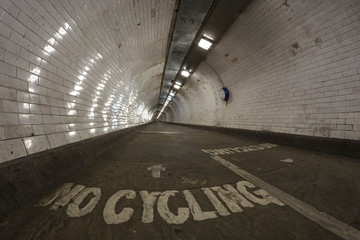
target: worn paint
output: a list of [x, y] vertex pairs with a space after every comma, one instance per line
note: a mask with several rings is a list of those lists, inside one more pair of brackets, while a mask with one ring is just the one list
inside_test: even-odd
[[183, 193], [189, 205], [189, 207], [195, 221], [201, 221], [209, 219], [212, 219], [217, 217], [216, 212], [214, 211], [203, 212], [201, 208], [195, 199], [192, 193], [188, 190], [184, 190]]
[[[215, 209], [211, 211], [203, 211], [201, 207], [201, 202], [197, 201], [190, 190], [183, 190], [182, 193], [188, 203], [188, 207], [179, 207], [175, 213], [171, 212], [168, 203], [170, 197], [179, 198], [181, 196], [178, 190], [167, 190], [163, 192], [149, 192], [145, 190], [139, 192], [143, 203], [142, 207], [142, 223], [152, 223], [154, 220], [154, 206], [157, 201], [157, 211], [161, 218], [169, 224], [181, 224], [187, 221], [190, 216], [190, 212], [195, 221], [202, 221], [216, 218], [219, 216], [229, 216], [230, 213], [220, 200], [220, 198], [233, 213], [243, 212], [242, 208], [253, 208], [254, 206], [251, 202], [261, 205], [266, 205], [273, 203], [281, 206], [285, 205], [261, 188], [251, 192], [247, 189], [257, 188], [252, 183], [245, 181], [240, 181], [236, 184], [238, 191], [232, 185], [228, 184], [223, 185], [222, 187], [218, 186], [202, 188], [201, 189], [205, 196], [209, 199]], [[66, 183], [52, 194], [41, 201], [35, 206], [40, 206], [44, 207], [54, 203], [49, 209], [56, 210], [60, 207], [64, 207], [68, 205], [66, 213], [70, 217], [81, 217], [91, 212], [97, 205], [101, 196], [101, 188], [87, 188], [82, 185], [77, 185], [71, 189], [74, 183]], [[119, 213], [115, 213], [115, 208], [120, 199], [124, 197], [130, 200], [135, 199], [137, 193], [133, 190], [120, 190], [113, 194], [107, 201], [103, 210], [103, 217], [106, 224], [119, 224], [129, 221], [133, 215], [134, 211], [138, 211], [137, 208], [124, 207]], [[81, 208], [79, 207], [84, 200], [90, 194], [94, 195], [86, 205]], [[218, 198], [215, 193], [220, 197]]]
[[287, 163], [293, 163], [294, 160], [290, 158], [287, 158], [279, 161]]
[[230, 214], [227, 210], [222, 204], [220, 201], [210, 189], [211, 188], [202, 188], [202, 190], [206, 195], [209, 199], [210, 201], [217, 211], [221, 216], [229, 216]]
[[160, 192], [153, 192], [149, 193], [146, 191], [141, 191], [140, 194], [143, 201], [143, 209], [142, 222], [145, 223], [149, 223], [153, 222], [154, 214], [154, 212], [153, 207], [156, 201], [157, 197], [158, 196], [162, 193]]
[[[96, 206], [101, 196], [101, 189], [99, 188], [86, 188], [79, 193], [79, 194], [74, 197], [73, 202], [69, 204], [66, 212], [68, 216], [73, 217], [80, 217], [85, 215], [91, 212]], [[92, 193], [93, 195], [94, 193], [94, 197], [92, 197], [88, 203], [80, 209], [79, 205], [80, 205], [87, 196]]]
[[118, 215], [115, 211], [116, 204], [124, 195], [128, 199], [134, 199], [136, 195], [136, 192], [132, 190], [120, 190], [111, 196], [108, 200], [104, 208], [103, 215], [104, 219], [107, 224], [117, 224], [127, 222], [131, 217], [134, 211], [134, 209], [127, 207], [125, 207]]
[[263, 144], [247, 146], [235, 147], [230, 148], [212, 149], [200, 149], [205, 153], [207, 153], [213, 156], [220, 155], [234, 154], [239, 153], [243, 153], [247, 152], [263, 150], [273, 148], [278, 146], [279, 145], [268, 143], [263, 143]]
[[79, 193], [84, 189], [85, 189], [85, 186], [81, 185], [76, 185], [70, 192], [70, 188], [63, 196], [59, 196], [59, 197], [56, 201], [50, 208], [51, 209], [56, 211], [59, 206], [63, 207], [67, 205], [70, 201], [72, 199]]
[[74, 183], [66, 183], [60, 188], [59, 188], [53, 193], [36, 204], [35, 206], [40, 206], [44, 207], [49, 205], [58, 198], [61, 198], [67, 194], [68, 194], [73, 184]]
[[[262, 189], [261, 189], [254, 191], [254, 194], [250, 193], [246, 188], [246, 187], [251, 188], [256, 188], [255, 185], [254, 185], [249, 182], [245, 181], [241, 181], [236, 184], [237, 188], [238, 191], [242, 194], [248, 199], [255, 203], [259, 204], [260, 205], [267, 205], [271, 203], [274, 203], [280, 206], [284, 206], [284, 204], [274, 197], [269, 194], [269, 193]], [[261, 198], [257, 197], [259, 196], [263, 197]]]
[[167, 169], [165, 168], [161, 165], [153, 165], [155, 166], [148, 167], [147, 170], [151, 171], [151, 173], [152, 177], [156, 178], [160, 178], [161, 176], [161, 171], [165, 171]]
[[221, 199], [225, 202], [228, 207], [233, 213], [242, 212], [243, 212], [242, 208], [238, 205], [240, 205], [243, 207], [254, 207], [254, 205], [243, 197], [243, 196], [230, 185], [226, 184], [225, 186], [224, 184], [224, 189], [218, 186], [211, 187], [211, 189], [217, 192]]
[[173, 214], [169, 209], [168, 205], [168, 201], [169, 197], [174, 196], [179, 191], [173, 190], [169, 191], [162, 192], [158, 200], [158, 212], [161, 217], [169, 224], [181, 224], [185, 222], [189, 217], [189, 208], [178, 208], [177, 213], [177, 215]]

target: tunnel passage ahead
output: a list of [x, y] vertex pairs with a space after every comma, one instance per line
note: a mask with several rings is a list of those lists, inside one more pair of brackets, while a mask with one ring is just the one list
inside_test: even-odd
[[358, 203], [360, 199], [359, 162], [354, 159], [320, 153], [230, 136], [223, 134], [197, 130], [192, 128], [162, 123], [153, 123], [127, 141], [120, 143], [93, 162], [63, 181], [63, 183], [48, 192], [35, 202], [30, 202], [22, 209], [12, 214], [1, 223], [0, 235], [5, 239], [111, 239], [121, 237], [127, 239], [343, 239], [356, 239], [359, 235], [360, 207]]

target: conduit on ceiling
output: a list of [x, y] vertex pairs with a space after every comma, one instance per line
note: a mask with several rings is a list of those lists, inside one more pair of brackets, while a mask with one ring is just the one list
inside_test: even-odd
[[[228, 0], [198, 1], [184, 0], [180, 2], [179, 10], [173, 32], [173, 38], [169, 49], [168, 56], [161, 88], [160, 93], [156, 117], [161, 115], [167, 105], [176, 94], [180, 87], [184, 85], [189, 74], [193, 73], [197, 67], [205, 58], [209, 50], [219, 41], [226, 31], [249, 4], [252, 0]], [[200, 40], [206, 40], [211, 43], [208, 49], [199, 46]], [[195, 15], [195, 19], [191, 18]], [[221, 80], [219, 75], [220, 82]]]
[[204, 0], [200, 1], [188, 0], [181, 0], [179, 7], [171, 41], [163, 77], [162, 84], [160, 91], [158, 107], [159, 112], [165, 101], [172, 86], [174, 80], [179, 71], [182, 64], [187, 53], [192, 44], [201, 25], [205, 18], [207, 13], [211, 6], [214, 0]]

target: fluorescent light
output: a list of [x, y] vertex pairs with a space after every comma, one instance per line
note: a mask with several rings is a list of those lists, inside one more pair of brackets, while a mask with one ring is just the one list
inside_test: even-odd
[[174, 85], [175, 90], [176, 89], [180, 89], [181, 86], [179, 85]]
[[170, 94], [169, 95], [173, 97], [174, 95], [175, 97], [175, 92], [170, 92]]
[[203, 38], [199, 41], [198, 46], [200, 47], [206, 50], [207, 50], [211, 47], [212, 43], [209, 41]]
[[181, 73], [181, 75], [185, 77], [189, 77], [190, 75], [189, 71], [185, 70], [184, 69]]

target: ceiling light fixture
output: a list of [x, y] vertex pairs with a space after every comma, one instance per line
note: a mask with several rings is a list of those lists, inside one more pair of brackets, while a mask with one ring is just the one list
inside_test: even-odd
[[208, 40], [204, 38], [201, 38], [201, 39], [198, 44], [198, 46], [206, 50], [207, 50], [212, 46], [212, 42], [211, 42]]
[[175, 90], [176, 89], [180, 89], [182, 87], [179, 85], [174, 85]]
[[189, 77], [190, 76], [190, 72], [186, 70], [183, 70], [181, 73], [181, 75], [185, 77]]

